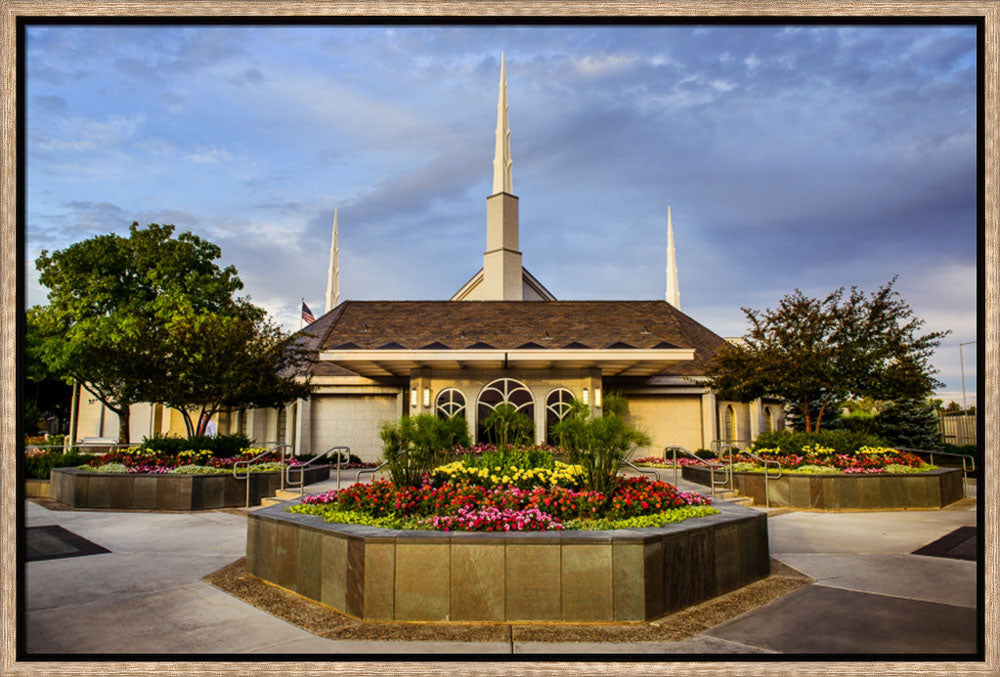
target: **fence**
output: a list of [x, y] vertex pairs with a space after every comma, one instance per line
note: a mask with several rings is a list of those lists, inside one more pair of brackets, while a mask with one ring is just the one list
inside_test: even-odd
[[938, 422], [938, 429], [942, 442], [958, 445], [977, 445], [977, 415], [960, 413], [956, 414], [939, 413]]

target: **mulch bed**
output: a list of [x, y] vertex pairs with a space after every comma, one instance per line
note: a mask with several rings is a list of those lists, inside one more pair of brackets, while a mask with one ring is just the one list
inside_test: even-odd
[[337, 640], [454, 641], [479, 642], [647, 642], [679, 641], [698, 634], [758, 608], [813, 582], [811, 578], [771, 558], [771, 576], [726, 594], [676, 612], [647, 623], [607, 625], [476, 623], [364, 622], [347, 616], [328, 607], [262, 581], [247, 573], [245, 557], [201, 579], [212, 585], [262, 610], [320, 637]]

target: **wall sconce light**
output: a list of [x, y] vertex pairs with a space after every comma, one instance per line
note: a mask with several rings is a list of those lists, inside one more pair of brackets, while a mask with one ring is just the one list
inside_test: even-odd
[[417, 391], [416, 387], [412, 387], [410, 395], [410, 408], [416, 408], [417, 404]]
[[594, 390], [594, 403], [596, 407], [602, 407], [602, 389], [598, 388]]
[[431, 392], [429, 388], [423, 388], [423, 407], [430, 407], [430, 400]]
[[584, 387], [582, 391], [582, 401], [584, 405], [589, 405], [589, 388]]

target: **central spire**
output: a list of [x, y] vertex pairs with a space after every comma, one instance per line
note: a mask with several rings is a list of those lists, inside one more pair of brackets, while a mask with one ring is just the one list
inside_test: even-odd
[[510, 148], [510, 135], [506, 89], [504, 52], [501, 52], [501, 62], [495, 147], [495, 154], [493, 162], [493, 194], [504, 192], [513, 195], [512, 174], [512, 162]]
[[338, 216], [337, 207], [335, 206], [333, 222], [332, 243], [330, 253], [330, 257], [328, 273], [328, 280], [326, 296], [326, 312], [328, 312], [340, 304], [339, 269], [338, 222]]

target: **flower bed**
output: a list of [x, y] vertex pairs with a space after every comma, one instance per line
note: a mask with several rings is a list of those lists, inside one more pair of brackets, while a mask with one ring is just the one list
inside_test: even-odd
[[307, 497], [289, 511], [318, 515], [331, 522], [364, 524], [389, 528], [452, 531], [548, 531], [588, 529], [598, 519], [603, 528], [619, 528], [621, 522], [631, 519], [630, 526], [652, 526], [715, 513], [710, 499], [699, 494], [680, 492], [666, 482], [652, 482], [644, 478], [621, 478], [610, 494], [586, 488], [583, 468], [556, 460], [551, 450], [534, 448], [494, 450], [479, 454], [465, 454], [424, 474], [418, 486], [402, 485], [383, 480]]

